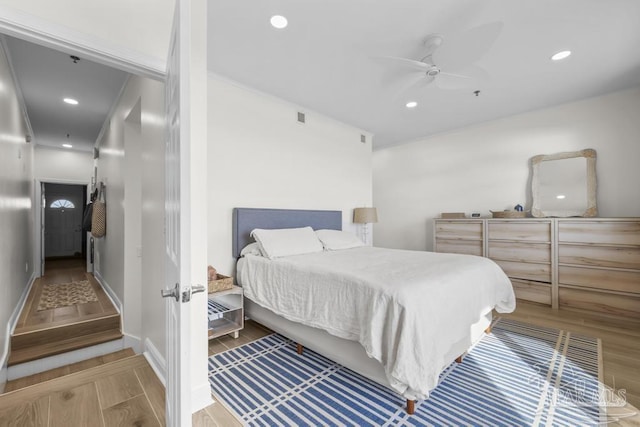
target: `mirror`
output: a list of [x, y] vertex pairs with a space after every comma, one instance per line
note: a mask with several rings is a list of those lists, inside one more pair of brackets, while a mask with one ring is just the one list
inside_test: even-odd
[[592, 217], [597, 216], [596, 195], [596, 172], [595, 168], [596, 152], [592, 148], [580, 151], [561, 153], [550, 155], [539, 155], [532, 158], [532, 190], [533, 204], [531, 213], [535, 217], [569, 217], [573, 216]]

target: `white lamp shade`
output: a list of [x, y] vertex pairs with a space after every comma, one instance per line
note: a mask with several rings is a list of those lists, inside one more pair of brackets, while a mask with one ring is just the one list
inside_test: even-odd
[[363, 207], [361, 208], [355, 208], [354, 212], [353, 223], [378, 223], [377, 209], [373, 207]]

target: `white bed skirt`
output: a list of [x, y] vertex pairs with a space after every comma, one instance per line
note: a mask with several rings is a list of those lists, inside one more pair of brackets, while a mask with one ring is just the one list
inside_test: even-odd
[[[257, 304], [245, 297], [245, 314], [251, 319], [310, 349], [382, 385], [391, 389], [382, 365], [374, 359], [368, 357], [363, 347], [356, 341], [347, 340], [331, 335], [325, 331], [288, 320]], [[492, 324], [492, 310], [482, 316], [480, 320], [471, 326], [469, 338], [464, 339], [453, 345], [445, 360], [452, 362], [478, 342], [483, 336], [486, 329]]]

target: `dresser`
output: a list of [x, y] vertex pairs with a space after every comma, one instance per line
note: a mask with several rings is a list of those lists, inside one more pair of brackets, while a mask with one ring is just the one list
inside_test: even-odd
[[640, 319], [640, 218], [525, 218], [521, 219], [435, 219], [434, 224], [434, 250], [438, 252], [461, 253], [489, 257], [499, 265], [511, 279], [517, 298], [565, 309], [581, 309]]

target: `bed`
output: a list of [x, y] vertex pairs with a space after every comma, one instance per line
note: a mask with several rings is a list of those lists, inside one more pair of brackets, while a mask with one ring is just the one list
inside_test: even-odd
[[236, 276], [239, 284], [245, 288], [245, 309], [248, 317], [297, 342], [300, 348], [307, 347], [403, 395], [407, 400], [407, 412], [413, 413], [415, 400], [427, 398], [429, 391], [436, 386], [439, 373], [454, 360], [461, 361], [461, 356], [490, 329], [493, 310], [508, 312], [515, 308], [515, 299], [510, 282], [499, 267], [486, 258], [460, 255], [361, 247], [337, 251], [325, 251], [279, 258], [274, 260], [252, 255], [240, 257], [242, 249], [254, 241], [250, 232], [255, 229], [288, 229], [308, 226], [316, 230], [342, 230], [342, 212], [297, 210], [235, 208], [233, 214], [233, 254], [238, 260]]

